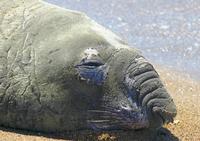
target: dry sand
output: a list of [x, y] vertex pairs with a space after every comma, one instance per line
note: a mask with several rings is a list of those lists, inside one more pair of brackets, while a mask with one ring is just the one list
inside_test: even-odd
[[200, 81], [197, 81], [193, 80], [187, 75], [180, 72], [176, 72], [170, 71], [167, 69], [158, 69], [162, 79], [171, 95], [172, 95], [177, 106], [178, 112], [178, 114], [175, 120], [175, 123], [166, 126], [170, 131], [182, 141], [200, 141]]
[[[177, 140], [186, 141], [200, 141], [200, 81], [193, 80], [188, 76], [179, 72], [172, 71], [168, 69], [160, 69], [160, 67], [156, 67], [159, 73], [168, 90], [174, 99], [178, 110], [178, 114], [173, 124], [166, 125], [164, 130], [169, 137], [168, 141], [179, 141]], [[126, 131], [118, 131], [110, 133], [95, 133], [85, 132], [72, 134], [66, 133], [50, 135], [20, 131], [18, 130], [9, 130], [1, 128], [0, 131], [0, 141], [48, 141], [69, 140], [90, 141], [94, 140], [101, 141], [106, 140], [112, 141], [116, 140], [123, 141], [148, 141], [149, 132], [139, 131], [132, 132], [130, 131], [124, 132]]]

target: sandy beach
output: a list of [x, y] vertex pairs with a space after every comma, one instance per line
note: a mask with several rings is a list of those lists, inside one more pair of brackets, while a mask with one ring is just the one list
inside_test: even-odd
[[199, 141], [200, 139], [200, 103], [200, 82], [193, 80], [187, 75], [183, 74], [180, 72], [176, 72], [170, 71], [166, 69], [158, 69], [161, 76], [168, 90], [174, 99], [175, 102], [177, 106], [178, 112], [178, 114], [175, 120], [175, 123], [166, 126], [172, 133], [182, 141]]

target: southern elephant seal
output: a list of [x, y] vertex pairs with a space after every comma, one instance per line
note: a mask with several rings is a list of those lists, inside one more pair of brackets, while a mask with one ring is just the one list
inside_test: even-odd
[[114, 34], [93, 21], [84, 14], [60, 8], [40, 1], [18, 0], [13, 1], [7, 0], [1, 0], [0, 5], [0, 41], [0, 126], [30, 130], [50, 132], [84, 129], [102, 130], [125, 129], [158, 128], [164, 124], [172, 121], [176, 114], [176, 108], [172, 99], [161, 82], [157, 73], [151, 64], [135, 49], [130, 47]]

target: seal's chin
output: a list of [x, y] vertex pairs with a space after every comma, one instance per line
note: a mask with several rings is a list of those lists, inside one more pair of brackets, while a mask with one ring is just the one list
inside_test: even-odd
[[87, 121], [88, 123], [89, 128], [91, 128], [94, 130], [132, 130], [146, 128], [149, 126], [149, 123], [146, 112], [144, 110], [140, 109], [139, 109], [136, 111], [122, 107], [117, 108], [111, 107], [104, 107], [104, 109], [100, 110], [91, 110], [89, 111], [91, 119]]

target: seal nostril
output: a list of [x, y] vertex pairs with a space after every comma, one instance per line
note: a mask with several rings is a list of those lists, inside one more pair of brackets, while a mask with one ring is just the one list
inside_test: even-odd
[[[170, 101], [169, 99], [165, 99], [165, 105], [156, 106], [152, 108], [152, 111], [156, 114], [158, 114], [163, 121], [163, 124], [173, 122], [173, 120], [176, 115], [176, 108], [172, 100]], [[164, 101], [163, 102], [164, 104]]]
[[153, 109], [153, 113], [154, 112], [159, 115], [162, 120], [163, 120], [163, 124], [173, 122], [173, 119], [176, 115], [176, 111], [172, 110], [174, 111], [167, 111], [167, 109], [166, 108], [158, 107], [153, 107], [152, 111]]

